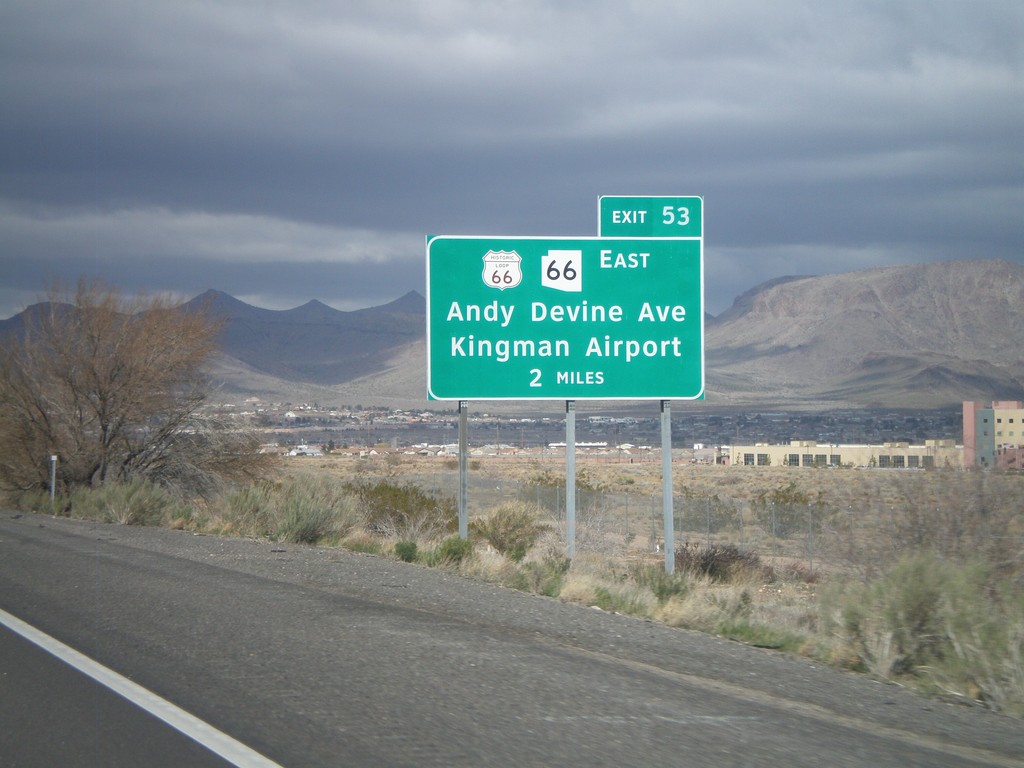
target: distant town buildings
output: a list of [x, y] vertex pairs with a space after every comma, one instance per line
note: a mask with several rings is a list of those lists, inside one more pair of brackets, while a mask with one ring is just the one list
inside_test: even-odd
[[297, 445], [288, 452], [288, 455], [294, 457], [298, 456], [313, 457], [322, 457], [323, 453], [319, 447], [304, 445]]
[[[719, 413], [696, 410], [675, 417], [675, 437], [687, 443], [687, 450], [678, 449], [681, 460], [701, 464], [730, 464], [741, 467], [870, 467], [900, 469], [982, 468], [1024, 470], [1024, 403], [1019, 401], [965, 402], [958, 408], [934, 411], [864, 411]], [[266, 403], [252, 397], [239, 404], [221, 403], [214, 406], [221, 416], [262, 429], [266, 442], [297, 458], [335, 452], [369, 455], [375, 448], [412, 455], [457, 456], [457, 413], [452, 410], [429, 411], [393, 409], [381, 406], [326, 406], [315, 403]], [[559, 455], [565, 452], [565, 426], [558, 416], [540, 415], [499, 416], [485, 412], [469, 415], [469, 441], [474, 456]], [[579, 419], [576, 448], [585, 455], [606, 460], [641, 460], [654, 458], [660, 426], [659, 418], [637, 411], [640, 415], [593, 414]], [[793, 434], [811, 436], [814, 440], [790, 440]]]
[[963, 410], [964, 467], [974, 468], [1024, 469], [1024, 404], [1020, 401], [995, 401], [989, 404], [973, 401], [964, 401]]
[[922, 445], [913, 445], [908, 442], [888, 442], [877, 445], [853, 445], [823, 444], [812, 441], [795, 440], [786, 445], [762, 444], [731, 446], [729, 450], [729, 463], [735, 466], [844, 467], [870, 467], [904, 469], [958, 468], [962, 466], [963, 450], [952, 440], [925, 440]]
[[855, 445], [825, 444], [814, 441], [792, 441], [787, 445], [759, 443], [732, 446], [726, 449], [729, 463], [738, 466], [845, 467], [912, 468], [967, 468], [1017, 470], [1024, 469], [1024, 401], [995, 401], [990, 403], [963, 401], [963, 444], [959, 446], [952, 439], [924, 440], [920, 446], [906, 442], [886, 442], [879, 445]]

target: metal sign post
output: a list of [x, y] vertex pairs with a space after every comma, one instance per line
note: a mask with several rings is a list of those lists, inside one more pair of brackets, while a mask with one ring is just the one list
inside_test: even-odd
[[459, 400], [459, 480], [458, 515], [459, 537], [464, 540], [468, 539], [468, 456], [468, 432], [467, 420], [468, 402]]
[[662, 400], [661, 405], [661, 436], [663, 487], [664, 552], [665, 571], [668, 575], [674, 572], [675, 549], [674, 542], [674, 514], [672, 470], [671, 408], [669, 400]]
[[575, 401], [566, 401], [566, 522], [567, 556], [571, 559], [575, 554], [576, 524], [576, 454], [575, 450], [576, 440], [576, 412]]

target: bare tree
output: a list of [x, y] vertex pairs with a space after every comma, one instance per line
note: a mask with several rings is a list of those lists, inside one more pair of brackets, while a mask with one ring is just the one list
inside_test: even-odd
[[47, 487], [49, 455], [58, 455], [58, 480], [64, 488], [144, 477], [201, 491], [217, 476], [245, 473], [248, 462], [257, 455], [252, 439], [219, 423], [199, 411], [212, 390], [203, 368], [216, 349], [217, 324], [204, 311], [186, 311], [167, 296], [125, 299], [118, 290], [96, 282], [80, 281], [72, 296], [58, 287], [50, 291], [50, 300], [27, 310], [23, 332], [0, 342], [0, 482], [11, 488]]

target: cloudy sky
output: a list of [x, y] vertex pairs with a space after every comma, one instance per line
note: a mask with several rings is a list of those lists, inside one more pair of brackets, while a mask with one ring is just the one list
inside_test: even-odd
[[39, 298], [49, 282], [96, 276], [130, 291], [171, 291], [188, 299], [212, 286], [264, 308], [289, 308], [317, 298], [342, 310], [383, 303], [424, 285], [425, 234], [595, 235], [598, 195], [700, 195], [704, 197], [707, 309], [716, 314], [750, 286], [781, 275], [833, 273], [874, 266], [964, 258], [1024, 258], [1024, 5], [1020, 0], [887, 0], [736, 2], [373, 0], [6, 0], [0, 7], [0, 317], [8, 317]]

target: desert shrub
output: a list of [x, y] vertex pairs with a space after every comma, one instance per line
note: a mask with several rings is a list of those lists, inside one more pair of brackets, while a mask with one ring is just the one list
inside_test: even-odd
[[752, 551], [743, 550], [734, 545], [728, 544], [703, 545], [694, 543], [678, 546], [675, 553], [675, 570], [698, 576], [704, 576], [716, 581], [722, 582], [752, 578], [770, 579], [772, 570], [762, 563], [758, 555]]
[[298, 479], [281, 491], [277, 504], [277, 522], [274, 538], [286, 542], [314, 544], [326, 539], [340, 539], [363, 521], [355, 500], [339, 485], [321, 477], [312, 476]]
[[652, 596], [648, 591], [631, 584], [598, 585], [594, 590], [594, 604], [603, 610], [633, 616], [649, 616], [652, 611]]
[[942, 664], [926, 672], [933, 683], [943, 690], [951, 690], [986, 702], [995, 709], [1019, 715], [1024, 714], [1024, 595], [1018, 583], [995, 572], [987, 565], [977, 563], [961, 568], [947, 584], [940, 611], [944, 636], [950, 647], [944, 651]]
[[33, 489], [23, 491], [4, 494], [3, 499], [4, 503], [15, 509], [27, 512], [50, 514], [61, 516], [68, 514], [69, 504], [69, 498], [63, 494], [57, 493], [52, 503], [48, 491]]
[[428, 558], [428, 565], [457, 565], [473, 553], [473, 546], [471, 542], [458, 536], [452, 536], [443, 540]]
[[799, 488], [795, 482], [792, 481], [786, 485], [769, 490], [764, 490], [757, 494], [751, 504], [752, 513], [759, 526], [769, 535], [784, 538], [807, 530], [809, 506], [817, 502], [806, 492]]
[[395, 543], [394, 548], [395, 555], [401, 561], [410, 563], [416, 560], [418, 552], [418, 544], [414, 541], [400, 541]]
[[370, 531], [383, 537], [413, 540], [430, 540], [458, 529], [457, 510], [454, 498], [425, 491], [411, 484], [382, 479], [375, 482], [366, 481], [345, 483], [346, 489], [356, 497], [365, 517], [365, 523]]
[[492, 511], [486, 518], [472, 522], [471, 529], [473, 534], [485, 540], [500, 553], [515, 562], [521, 561], [540, 536], [549, 526], [538, 521], [535, 509], [522, 502], [511, 502], [503, 505]]
[[164, 488], [143, 479], [136, 479], [126, 483], [115, 482], [96, 487], [80, 487], [72, 492], [68, 501], [69, 512], [72, 517], [129, 525], [158, 525], [174, 516], [174, 510], [178, 505], [176, 499]]
[[246, 485], [231, 492], [226, 497], [223, 512], [235, 531], [244, 535], [263, 537], [272, 536], [275, 526], [277, 499], [275, 495], [275, 486], [268, 483], [259, 483], [251, 485]]
[[224, 497], [221, 513], [226, 523], [225, 528], [238, 534], [294, 543], [317, 543], [325, 539], [338, 540], [362, 524], [363, 519], [356, 501], [344, 487], [324, 477], [313, 475], [301, 475], [284, 484], [264, 482], [239, 488]]
[[745, 619], [728, 619], [718, 624], [717, 633], [732, 640], [745, 643], [756, 647], [795, 652], [802, 648], [806, 642], [806, 638], [802, 635], [780, 628], [752, 622]]
[[802, 562], [794, 561], [788, 561], [771, 567], [772, 571], [779, 579], [794, 582], [801, 582], [807, 584], [817, 583], [820, 579], [820, 575], [818, 571], [814, 570], [808, 565]]
[[692, 588], [689, 576], [686, 572], [666, 573], [662, 565], [638, 564], [630, 568], [628, 574], [630, 579], [639, 586], [649, 589], [660, 604], [672, 598], [685, 595]]
[[822, 610], [828, 612], [823, 618], [825, 626], [838, 634], [854, 667], [864, 668], [882, 676], [896, 676], [909, 674], [935, 660], [941, 653], [942, 623], [939, 608], [943, 593], [943, 582], [950, 576], [943, 564], [932, 556], [920, 556], [902, 560], [890, 572], [870, 583], [831, 584], [822, 596]]
[[660, 620], [674, 626], [728, 635], [735, 626], [752, 622], [754, 602], [750, 592], [746, 587], [715, 582], [706, 577], [692, 577], [691, 588], [684, 593], [671, 597], [659, 606], [655, 614]]
[[280, 515], [273, 538], [284, 542], [306, 544], [318, 543], [332, 532], [333, 514], [330, 510], [301, 495], [292, 495], [285, 498], [281, 506]]
[[[521, 500], [553, 513], [559, 513], [564, 510], [565, 496], [565, 476], [547, 469], [543, 470], [532, 476], [520, 490], [518, 494]], [[606, 482], [596, 479], [592, 470], [585, 466], [578, 466], [576, 477], [576, 499], [578, 512], [589, 506], [599, 504], [602, 497], [610, 488]]]
[[983, 562], [957, 563], [928, 553], [903, 559], [884, 575], [868, 583], [831, 583], [822, 594], [820, 606], [821, 624], [834, 641], [833, 657], [845, 665], [887, 677], [914, 678], [926, 686], [985, 700], [998, 709], [1019, 713], [1024, 711], [1024, 598], [1018, 585]]
[[128, 482], [112, 482], [96, 487], [79, 486], [69, 494], [57, 494], [52, 502], [47, 491], [28, 491], [17, 493], [9, 497], [9, 503], [19, 510], [129, 525], [159, 526], [165, 523], [179, 529], [194, 526], [198, 519], [196, 509], [162, 486], [141, 478]]
[[571, 565], [571, 560], [561, 552], [552, 548], [539, 560], [520, 563], [518, 568], [508, 580], [507, 586], [522, 591], [556, 598], [560, 593], [567, 574]]
[[[638, 566], [626, 572], [612, 565], [603, 557], [589, 552], [588, 555], [576, 559], [569, 570], [559, 596], [564, 600], [597, 607], [604, 610], [629, 615], [653, 617], [662, 604], [651, 587], [658, 584], [664, 585], [668, 582], [660, 581], [654, 574], [655, 566]], [[630, 578], [633, 573], [639, 578]]]
[[377, 555], [382, 553], [383, 549], [382, 545], [379, 539], [368, 532], [360, 529], [355, 529], [338, 542], [340, 546], [351, 551], [367, 554]]

